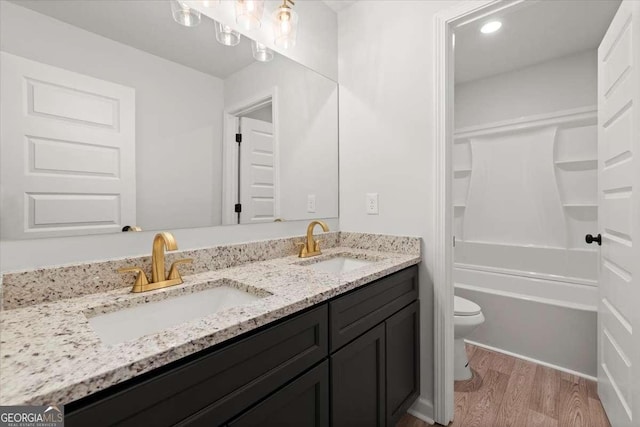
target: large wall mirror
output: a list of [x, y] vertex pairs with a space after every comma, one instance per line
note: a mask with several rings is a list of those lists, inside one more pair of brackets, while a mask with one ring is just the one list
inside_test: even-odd
[[216, 42], [215, 22], [203, 15], [198, 27], [184, 27], [173, 21], [170, 1], [67, 0], [1, 1], [0, 19], [1, 111], [1, 239], [8, 240], [121, 232], [125, 227], [153, 230], [338, 217], [338, 90], [336, 82], [279, 54], [253, 55], [252, 41], [243, 36], [235, 47]]

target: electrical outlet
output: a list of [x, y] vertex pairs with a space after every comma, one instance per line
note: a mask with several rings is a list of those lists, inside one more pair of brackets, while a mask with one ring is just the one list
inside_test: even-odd
[[379, 211], [378, 206], [378, 194], [376, 193], [367, 193], [366, 196], [366, 213], [370, 215], [378, 215]]
[[315, 213], [316, 211], [316, 196], [313, 194], [309, 194], [307, 200], [307, 212], [310, 213]]

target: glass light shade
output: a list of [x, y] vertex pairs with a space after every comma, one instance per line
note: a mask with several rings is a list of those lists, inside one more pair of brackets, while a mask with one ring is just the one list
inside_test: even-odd
[[171, 0], [171, 5], [172, 15], [175, 21], [180, 24], [187, 27], [194, 27], [198, 25], [201, 21], [201, 15], [199, 11], [192, 9], [185, 4], [181, 1], [177, 0]]
[[254, 59], [261, 62], [267, 62], [271, 61], [274, 57], [274, 52], [263, 44], [260, 43], [253, 40], [252, 45], [252, 50]]
[[287, 6], [281, 6], [274, 12], [273, 17], [274, 34], [275, 38], [274, 41], [276, 46], [284, 48], [290, 48], [295, 46], [296, 40], [298, 21], [298, 15], [293, 9]]
[[241, 39], [240, 33], [234, 30], [230, 27], [219, 22], [215, 22], [216, 40], [220, 43], [227, 46], [234, 46], [239, 44]]
[[250, 30], [260, 28], [264, 7], [264, 0], [236, 0], [236, 21], [243, 29]]

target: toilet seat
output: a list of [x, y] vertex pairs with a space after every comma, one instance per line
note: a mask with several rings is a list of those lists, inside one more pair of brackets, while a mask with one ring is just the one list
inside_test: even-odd
[[473, 316], [481, 313], [481, 309], [480, 306], [473, 302], [462, 297], [454, 296], [454, 316]]

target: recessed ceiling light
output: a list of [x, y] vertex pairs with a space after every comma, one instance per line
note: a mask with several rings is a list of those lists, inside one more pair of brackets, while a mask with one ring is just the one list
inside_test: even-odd
[[502, 24], [500, 21], [490, 21], [481, 27], [481, 32], [485, 34], [489, 34], [497, 31], [501, 28]]

